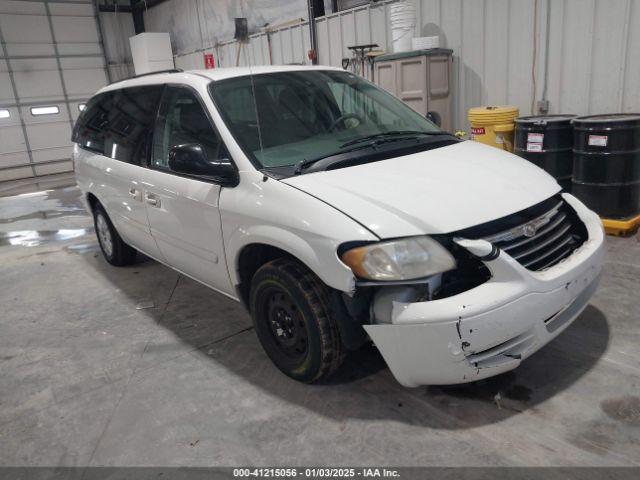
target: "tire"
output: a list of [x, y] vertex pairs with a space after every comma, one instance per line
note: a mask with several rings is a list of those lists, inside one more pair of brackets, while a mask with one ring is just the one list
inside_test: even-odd
[[135, 260], [136, 256], [136, 250], [125, 243], [124, 243], [101, 205], [97, 204], [94, 209], [94, 223], [96, 235], [103, 255], [107, 262], [115, 266], [124, 266], [132, 264]]
[[262, 266], [255, 274], [252, 280], [250, 298], [250, 309], [257, 336], [269, 358], [285, 375], [302, 382], [311, 383], [328, 377], [338, 369], [344, 358], [344, 351], [337, 326], [331, 315], [327, 286], [303, 265], [291, 259], [281, 258], [272, 261]]

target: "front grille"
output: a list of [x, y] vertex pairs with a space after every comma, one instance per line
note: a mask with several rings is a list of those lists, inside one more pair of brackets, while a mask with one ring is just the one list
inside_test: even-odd
[[500, 220], [483, 225], [477, 230], [481, 235], [465, 238], [481, 238], [488, 241], [508, 254], [529, 270], [538, 271], [544, 270], [555, 265], [572, 254], [587, 238], [586, 228], [573, 209], [560, 196], [556, 196], [531, 208]]

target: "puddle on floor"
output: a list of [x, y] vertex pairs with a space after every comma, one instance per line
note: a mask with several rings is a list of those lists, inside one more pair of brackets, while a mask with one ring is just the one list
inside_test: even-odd
[[93, 228], [80, 228], [78, 229], [40, 230], [25, 230], [6, 232], [0, 232], [0, 246], [11, 246], [36, 247], [50, 243], [66, 241], [84, 236], [93, 232]]
[[87, 212], [82, 208], [60, 208], [62, 209], [50, 210], [41, 210], [18, 216], [9, 218], [0, 218], [0, 224], [9, 224], [25, 220], [44, 219], [42, 220], [72, 216], [88, 216]]
[[70, 245], [64, 248], [70, 252], [82, 254], [91, 252], [95, 252], [99, 251], [99, 246], [97, 242], [91, 243], [86, 243]]
[[0, 225], [6, 225], [25, 221], [58, 219], [64, 217], [90, 217], [89, 212], [86, 211], [82, 202], [80, 190], [76, 187], [69, 187], [60, 189], [46, 190], [21, 194], [13, 196], [0, 198]]

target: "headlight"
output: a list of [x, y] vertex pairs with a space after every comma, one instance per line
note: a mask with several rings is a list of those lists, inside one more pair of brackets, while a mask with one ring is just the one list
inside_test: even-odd
[[406, 280], [421, 278], [453, 269], [456, 265], [454, 258], [446, 249], [433, 239], [424, 236], [422, 237], [414, 237], [385, 242], [377, 243], [351, 249], [342, 254], [341, 260], [352, 269], [353, 273], [358, 277], [372, 280], [383, 281]]

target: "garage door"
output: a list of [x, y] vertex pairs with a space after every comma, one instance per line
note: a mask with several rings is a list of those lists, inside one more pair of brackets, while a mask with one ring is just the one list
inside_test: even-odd
[[72, 171], [70, 135], [73, 124], [88, 98], [98, 89], [107, 83], [105, 62], [92, 1], [69, 0], [65, 1], [1, 0], [0, 8], [0, 181], [42, 176]]

